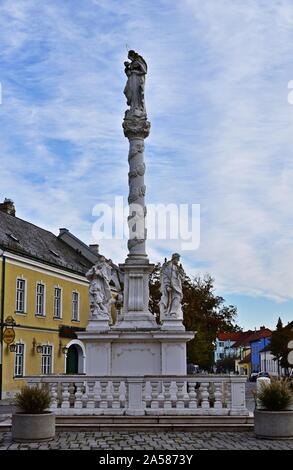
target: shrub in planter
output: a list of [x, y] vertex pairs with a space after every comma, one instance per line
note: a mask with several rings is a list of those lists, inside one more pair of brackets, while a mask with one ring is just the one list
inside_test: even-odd
[[32, 441], [40, 441], [53, 439], [55, 435], [55, 415], [48, 411], [51, 401], [49, 390], [44, 386], [40, 388], [36, 386], [32, 387], [25, 386], [21, 390], [15, 397], [15, 403], [20, 410], [21, 411], [12, 415], [12, 437], [15, 442]]
[[256, 409], [254, 415], [255, 434], [259, 437], [275, 439], [282, 438], [293, 438], [293, 411], [289, 410], [289, 407], [293, 401], [293, 395], [288, 380], [274, 379], [268, 384], [261, 384], [260, 389], [256, 394], [256, 397], [263, 409]]
[[44, 413], [46, 409], [48, 409], [51, 403], [51, 397], [47, 387], [44, 386], [40, 388], [36, 386], [32, 387], [24, 386], [19, 393], [16, 394], [15, 399], [15, 404], [21, 409], [23, 413], [30, 414], [40, 414]]

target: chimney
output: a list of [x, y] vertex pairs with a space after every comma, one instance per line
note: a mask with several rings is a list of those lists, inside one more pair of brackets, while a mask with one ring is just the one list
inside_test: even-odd
[[0, 211], [10, 215], [13, 216], [17, 215], [16, 214], [15, 206], [13, 201], [10, 199], [5, 198], [4, 202], [2, 203], [0, 203]]
[[61, 236], [65, 233], [67, 233], [70, 231], [66, 228], [59, 228], [59, 236]]
[[90, 243], [89, 248], [94, 254], [98, 255], [99, 253], [99, 244], [91, 244]]

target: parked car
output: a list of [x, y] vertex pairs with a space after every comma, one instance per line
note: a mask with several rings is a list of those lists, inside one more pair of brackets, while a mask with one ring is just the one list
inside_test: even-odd
[[270, 374], [267, 372], [260, 372], [257, 374], [257, 378], [264, 377], [270, 378]]
[[258, 375], [258, 373], [254, 372], [252, 374], [251, 372], [250, 379], [249, 377], [250, 382], [256, 382]]

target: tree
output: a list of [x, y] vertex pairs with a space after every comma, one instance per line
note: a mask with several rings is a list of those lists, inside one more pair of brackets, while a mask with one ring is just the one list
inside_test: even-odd
[[222, 359], [218, 360], [216, 364], [217, 370], [219, 372], [226, 373], [227, 371], [232, 372], [230, 371], [235, 371], [235, 361], [237, 358], [237, 356], [228, 356], [230, 357], [225, 357]]
[[[240, 331], [240, 328], [234, 323], [237, 313], [237, 307], [230, 305], [225, 305], [225, 301], [223, 297], [215, 295], [214, 288], [214, 281], [210, 275], [196, 277], [192, 280], [187, 275], [183, 283], [183, 299], [182, 304], [183, 308], [184, 324], [188, 331], [196, 331], [197, 333], [194, 339], [187, 343], [187, 349], [188, 361], [197, 364], [202, 369], [210, 370], [214, 362], [214, 344], [218, 331]], [[150, 310], [159, 318], [160, 283], [159, 274], [159, 265], [157, 265], [151, 277], [150, 284]]]
[[272, 354], [278, 362], [278, 374], [279, 372], [279, 366], [286, 369], [291, 366], [288, 361], [288, 356], [290, 351], [289, 347], [289, 343], [293, 338], [293, 322], [288, 323], [284, 328], [282, 322], [280, 316], [277, 323], [276, 330], [272, 332], [270, 343], [270, 349]]

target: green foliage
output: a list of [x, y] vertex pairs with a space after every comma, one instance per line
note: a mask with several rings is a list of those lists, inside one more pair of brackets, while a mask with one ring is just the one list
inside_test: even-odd
[[235, 371], [235, 361], [237, 358], [237, 356], [228, 356], [230, 357], [225, 357], [222, 359], [218, 360], [216, 364], [217, 368], [217, 370], [222, 372], [224, 373], [227, 371]]
[[273, 379], [270, 384], [261, 383], [260, 390], [256, 393], [256, 397], [264, 408], [269, 411], [285, 411], [293, 401], [293, 396], [291, 388], [288, 380], [280, 379]]
[[293, 340], [293, 322], [292, 322], [284, 327], [280, 318], [279, 317], [276, 330], [272, 332], [270, 343], [270, 348], [272, 353], [277, 359], [279, 363], [282, 368], [287, 368], [290, 366], [288, 362], [288, 358], [289, 350], [288, 345], [290, 340]]
[[[240, 328], [234, 323], [237, 313], [237, 308], [231, 305], [225, 305], [225, 299], [214, 294], [214, 281], [210, 275], [202, 277], [197, 277], [192, 280], [187, 275], [183, 283], [183, 303], [184, 325], [188, 331], [197, 331], [195, 339], [187, 343], [187, 349], [188, 361], [197, 364], [202, 369], [210, 370], [213, 364], [214, 354], [214, 343], [218, 330], [227, 331], [240, 331]], [[159, 268], [157, 265], [150, 279], [150, 310], [159, 318], [160, 285]]]
[[28, 414], [39, 414], [44, 413], [47, 408], [49, 408], [51, 401], [51, 397], [48, 388], [43, 385], [41, 389], [36, 386], [32, 387], [24, 386], [19, 393], [16, 394], [15, 399], [15, 404], [20, 408], [23, 413]]

